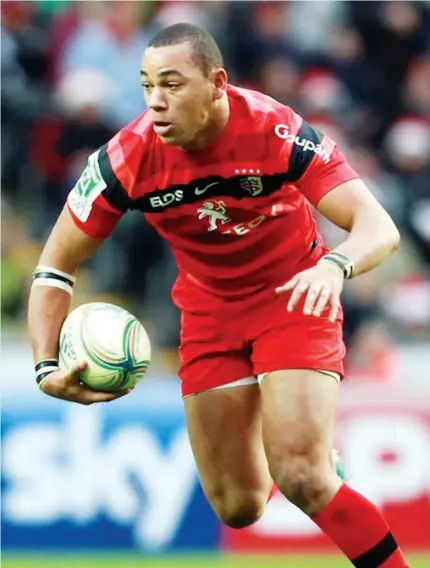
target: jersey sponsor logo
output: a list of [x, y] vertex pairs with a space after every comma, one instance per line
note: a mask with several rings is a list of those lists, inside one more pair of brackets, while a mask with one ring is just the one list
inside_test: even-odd
[[230, 218], [226, 214], [226, 210], [225, 203], [220, 200], [212, 200], [204, 203], [203, 202], [203, 206], [197, 209], [198, 214], [198, 219], [203, 219], [207, 218], [209, 222], [208, 231], [210, 232], [218, 229], [218, 221], [220, 224], [224, 224], [230, 221]]
[[181, 202], [184, 196], [184, 190], [176, 190], [172, 192], [167, 192], [157, 196], [153, 196], [149, 197], [149, 202], [153, 208], [165, 208], [170, 206], [171, 204]]
[[[278, 204], [273, 205], [262, 214], [249, 221], [233, 224], [234, 221], [227, 215], [227, 209], [225, 203], [220, 200], [211, 200], [205, 202], [202, 207], [197, 208], [198, 220], [207, 219], [209, 223], [208, 230], [210, 232], [217, 230], [223, 234], [229, 235], [242, 236], [257, 228], [265, 221], [273, 217], [277, 217], [280, 210]], [[230, 224], [224, 229], [222, 226], [228, 223]]]
[[87, 221], [91, 211], [95, 199], [106, 189], [107, 185], [101, 173], [98, 160], [100, 149], [89, 156], [87, 165], [76, 184], [69, 194], [68, 199], [68, 203], [71, 209], [78, 219], [83, 222]]
[[213, 186], [218, 185], [218, 182], [214, 182], [207, 185], [201, 189], [197, 186], [195, 189], [195, 195], [199, 196], [200, 195], [204, 194], [209, 188]]
[[306, 138], [298, 136], [291, 134], [288, 126], [284, 124], [277, 124], [275, 127], [275, 133], [279, 138], [283, 139], [288, 143], [295, 144], [303, 149], [303, 152], [311, 151], [320, 156], [326, 165], [330, 160], [330, 154], [323, 148], [321, 144], [316, 144], [312, 141]]

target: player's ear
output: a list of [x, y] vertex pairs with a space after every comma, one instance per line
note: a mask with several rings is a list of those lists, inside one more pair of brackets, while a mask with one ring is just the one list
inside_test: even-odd
[[225, 70], [221, 68], [219, 68], [213, 71], [213, 81], [212, 79], [213, 87], [213, 100], [218, 100], [221, 98], [227, 87], [227, 74]]

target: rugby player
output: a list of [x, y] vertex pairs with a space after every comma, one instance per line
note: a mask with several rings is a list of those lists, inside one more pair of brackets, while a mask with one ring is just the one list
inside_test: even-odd
[[[140, 73], [148, 109], [91, 156], [81, 178], [73, 188], [45, 246], [35, 271], [29, 306], [29, 326], [39, 386], [48, 395], [84, 404], [109, 401], [127, 393], [95, 392], [78, 381], [86, 362], [81, 362], [68, 372], [57, 369], [59, 331], [69, 309], [75, 273], [83, 261], [94, 255], [126, 210], [139, 210], [171, 246], [180, 272], [171, 293], [181, 313], [180, 376], [190, 440], [205, 493], [218, 517], [229, 526], [238, 528], [250, 525], [262, 515], [274, 482], [285, 497], [306, 513], [334, 541], [356, 568], [404, 568], [408, 565], [380, 510], [338, 478], [332, 463], [333, 426], [345, 352], [340, 297], [345, 280], [374, 269], [399, 246], [400, 236], [390, 217], [365, 186], [338, 147], [289, 108], [263, 94], [229, 85], [218, 45], [207, 32], [193, 25], [177, 24], [161, 30], [145, 49]], [[329, 251], [318, 231], [308, 201], [329, 220], [349, 233], [344, 243]]]

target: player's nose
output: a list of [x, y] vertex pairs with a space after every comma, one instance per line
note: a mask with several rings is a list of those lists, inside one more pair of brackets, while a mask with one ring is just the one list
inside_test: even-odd
[[147, 101], [148, 108], [155, 111], [161, 111], [167, 109], [167, 102], [165, 97], [161, 89], [154, 88], [151, 93]]

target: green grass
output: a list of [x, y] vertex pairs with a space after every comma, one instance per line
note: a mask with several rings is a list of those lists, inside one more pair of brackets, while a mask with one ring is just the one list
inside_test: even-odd
[[[182, 556], [150, 557], [130, 555], [84, 555], [38, 555], [34, 554], [22, 555], [15, 555], [3, 554], [1, 568], [191, 568], [251, 568], [261, 568], [265, 566], [272, 568], [347, 568], [352, 566], [349, 562], [338, 556], [282, 556], [278, 555], [268, 556], [256, 555], [252, 556], [223, 556], [219, 555], [197, 556]], [[430, 555], [409, 555], [409, 559], [411, 568], [430, 568]]]

